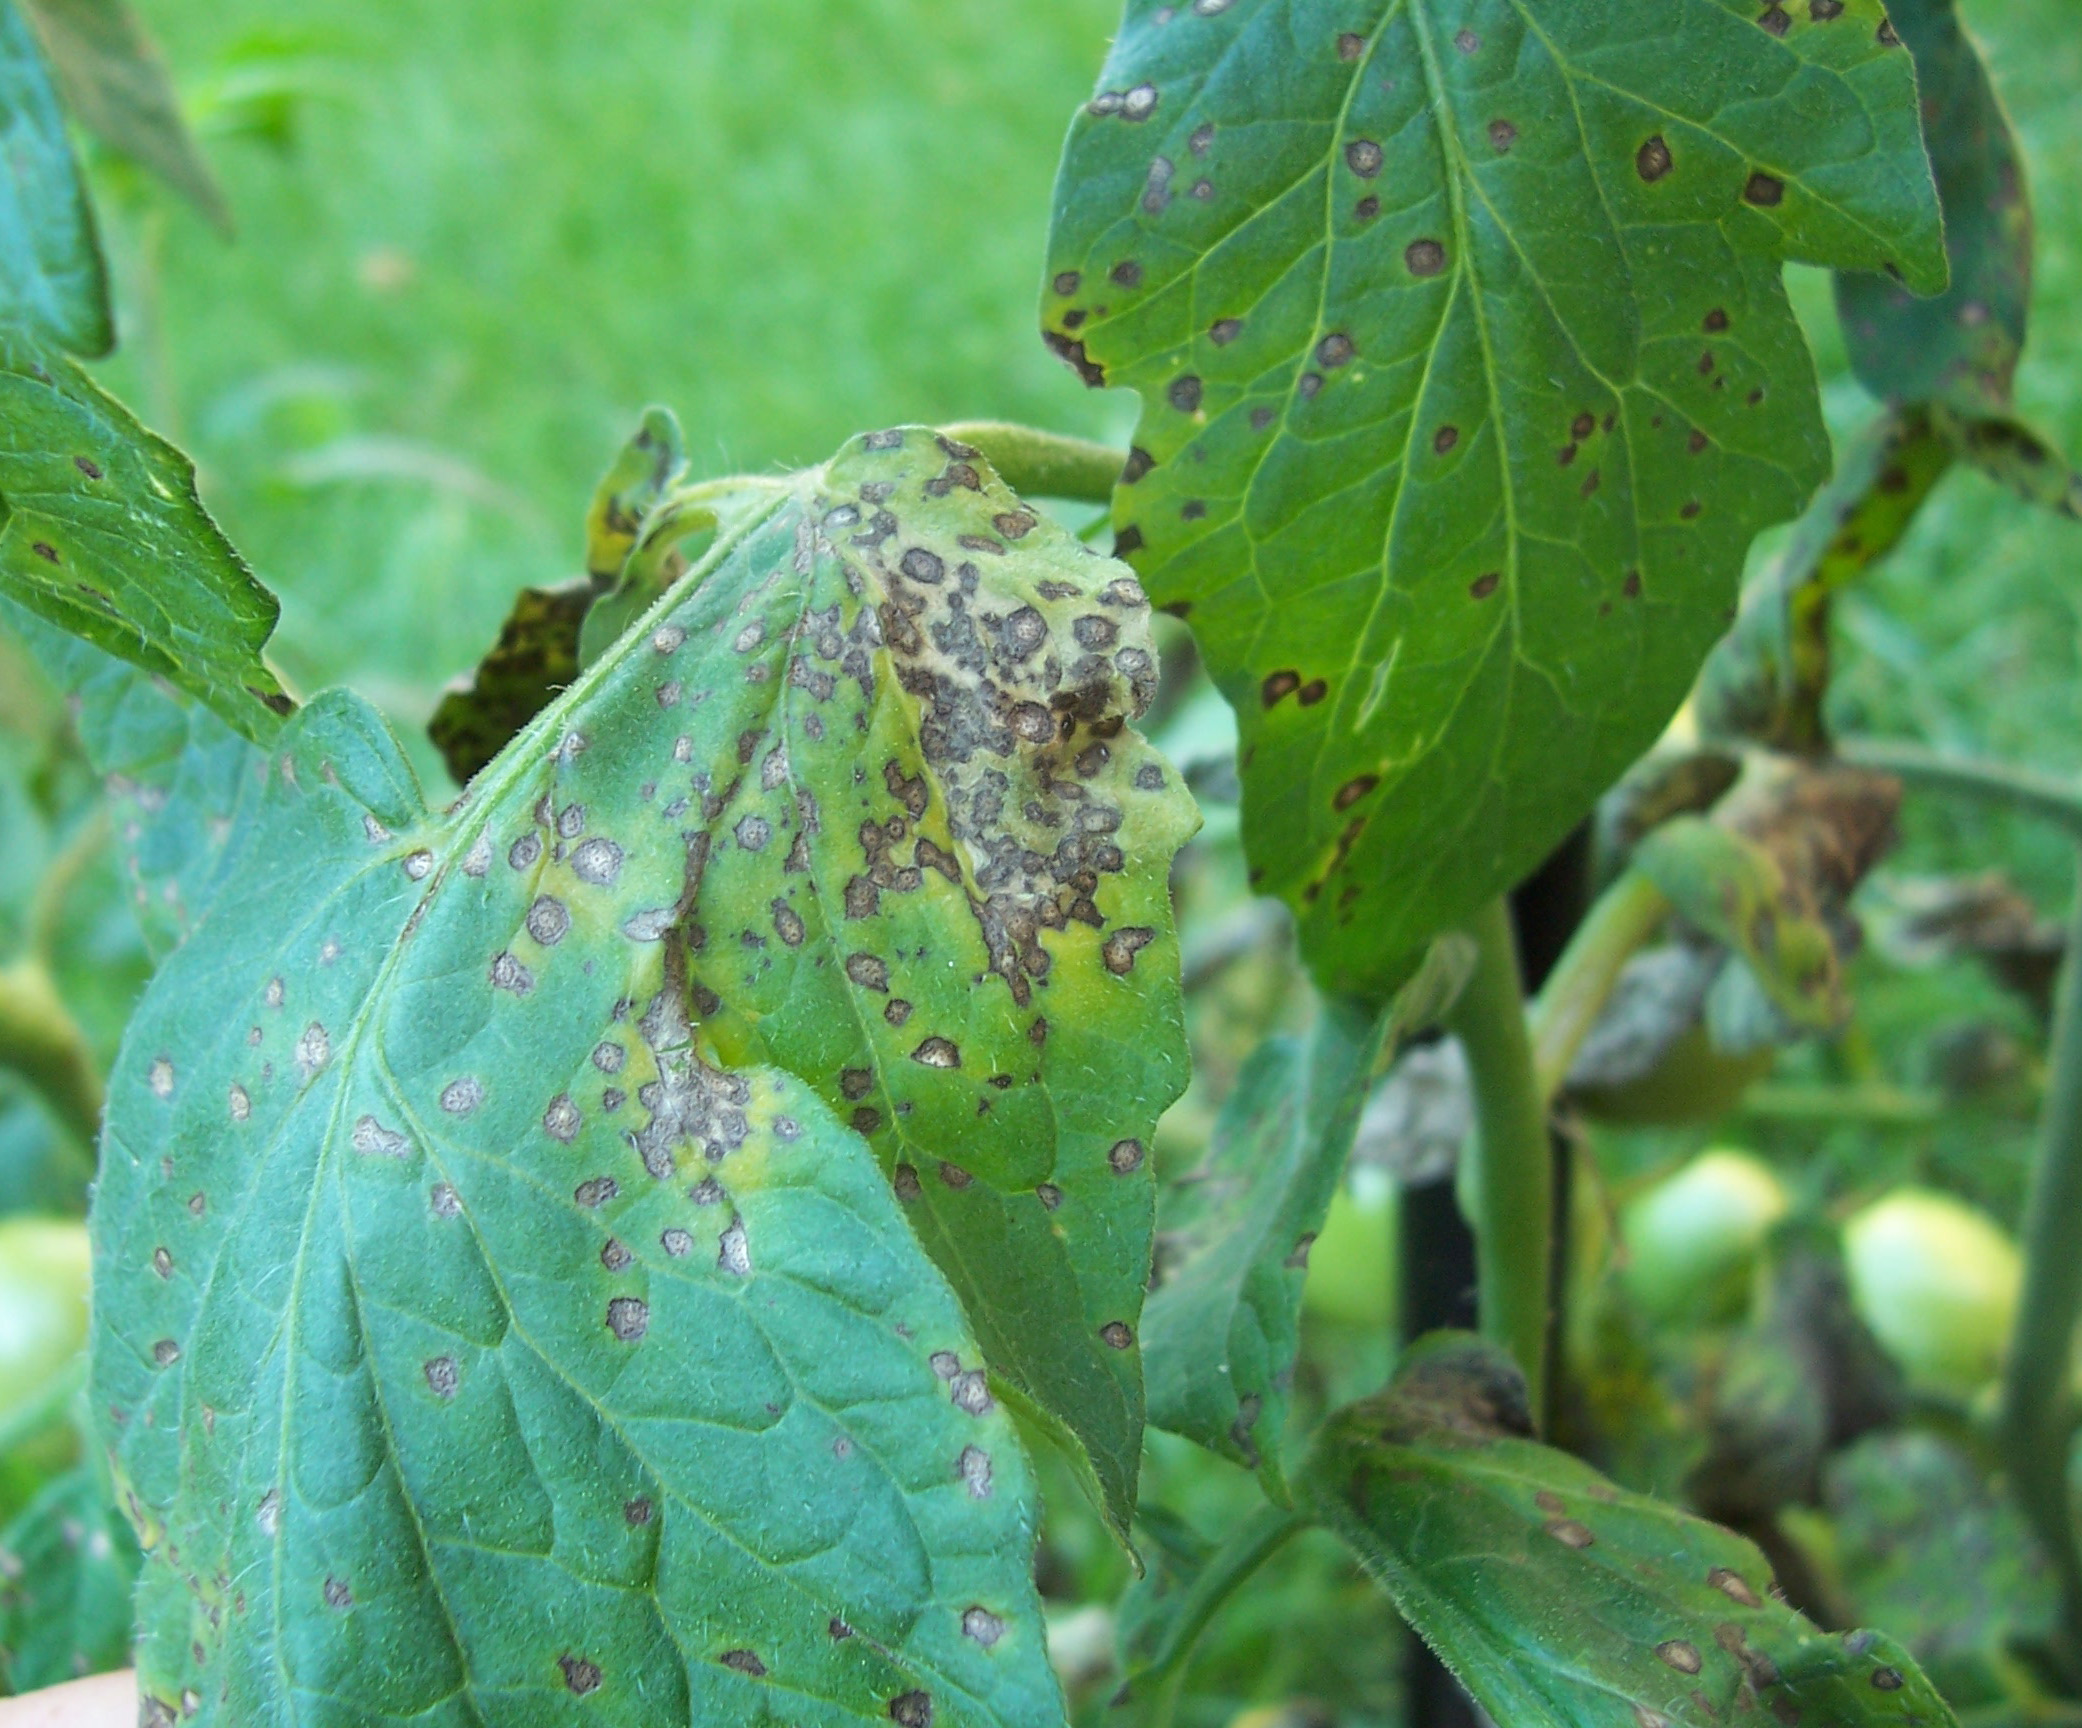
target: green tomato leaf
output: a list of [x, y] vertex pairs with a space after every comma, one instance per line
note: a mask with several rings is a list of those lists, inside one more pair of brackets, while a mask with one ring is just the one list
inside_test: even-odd
[[105, 1471], [89, 1462], [53, 1479], [0, 1536], [0, 1688], [17, 1694], [125, 1666], [131, 1657], [132, 1591], [140, 1568], [137, 1541], [115, 1504]]
[[1713, 648], [1700, 675], [1695, 707], [1700, 729], [1708, 736], [1751, 740], [1782, 751], [1811, 756], [1828, 747], [1823, 712], [1831, 665], [1829, 617], [1831, 597], [1892, 551], [1953, 461], [1953, 448], [1930, 409], [1921, 405], [1881, 411], [1848, 446], [1830, 482], [1816, 495], [1784, 546], [1747, 585], [1735, 625]]
[[1750, 1542], [1671, 1506], [1620, 1489], [1579, 1460], [1529, 1440], [1522, 1382], [1502, 1352], [1463, 1336], [1438, 1335], [1417, 1347], [1393, 1387], [1334, 1416], [1319, 1442], [1306, 1479], [1312, 1504], [1494, 1721], [1562, 1724], [1570, 1728], [1709, 1728], [1763, 1708], [1783, 1723], [1943, 1725], [1952, 1713], [1903, 1649], [1872, 1631], [1829, 1636], [1770, 1594], [1770, 1565]]
[[[796, 1079], [714, 1067], [683, 1014], [678, 943], [624, 929], [685, 888], [687, 844], [670, 822], [613, 823], [612, 781], [654, 753], [657, 739], [593, 732], [586, 754], [529, 751], [455, 821], [430, 817], [383, 723], [351, 697], [329, 694], [292, 723], [236, 879], [242, 917], [223, 909], [163, 967], [131, 1030], [117, 1074], [98, 1203], [95, 1404], [149, 1551], [139, 1594], [141, 1688], [160, 1709], [207, 1722], [290, 1722], [330, 1695], [374, 1714], [414, 1714], [445, 1698], [464, 1720], [587, 1704], [612, 1720], [1009, 1723], [1059, 1720], [1030, 1581], [1033, 1496], [1009, 1416], [990, 1398], [977, 1348], [864, 1146]], [[585, 838], [562, 845], [528, 813], [534, 793], [589, 816]], [[631, 658], [619, 688], [648, 701], [657, 671]], [[721, 590], [682, 629], [734, 621]]]
[[182, 942], [215, 898], [234, 841], [260, 801], [267, 753], [193, 698], [0, 597], [0, 623], [20, 638], [59, 688], [73, 699], [74, 722], [90, 765], [103, 779], [127, 878], [128, 895], [150, 956], [160, 960]]
[[1284, 1504], [1288, 1497], [1280, 1456], [1299, 1337], [1301, 1301], [1309, 1253], [1344, 1171], [1359, 1120], [1386, 1050], [1410, 1030], [1434, 1022], [1468, 975], [1464, 942], [1436, 944], [1427, 967], [1405, 985], [1388, 1011], [1376, 1015], [1345, 999], [1325, 1000], [1307, 1037], [1268, 1038], [1248, 1059], [1220, 1113], [1204, 1161], [1160, 1195], [1157, 1273], [1143, 1329], [1150, 1421], [1259, 1472], [1269, 1494]]
[[144, 28], [124, 0], [25, 0], [75, 118], [113, 149], [156, 174], [191, 203], [222, 234], [229, 235], [233, 226], [223, 196], [184, 122], [164, 62]]
[[280, 610], [212, 521], [197, 496], [192, 462], [146, 430], [77, 367], [0, 328], [0, 593], [76, 636], [162, 677], [207, 704], [239, 733], [264, 741], [289, 703], [260, 656]]
[[2025, 334], [2032, 273], [2033, 225], [2020, 151], [1990, 77], [1951, 0], [1890, 0], [1888, 15], [1915, 60], [1927, 143], [1943, 210], [1951, 282], [1943, 294], [1918, 300], [1893, 279], [1867, 271], [1838, 275], [1837, 299], [1853, 368], [1868, 390], [1890, 402], [1945, 402], [1972, 414], [2000, 411], [2011, 403], [2011, 386]]
[[96, 358], [111, 351], [115, 339], [106, 272], [85, 187], [36, 39], [10, 0], [0, 0], [0, 143], [4, 143], [5, 171], [0, 183], [0, 314], [70, 352]]
[[544, 1712], [583, 1696], [618, 1720], [1035, 1723], [1060, 1719], [1029, 1573], [1032, 1495], [1006, 1399], [1026, 1399], [1078, 1435], [1110, 1490], [1131, 1496], [1141, 1411], [1136, 1325], [1150, 1254], [1151, 1182], [1141, 1140], [1185, 1067], [1166, 874], [1193, 815], [1172, 774], [1126, 727], [1156, 675], [1135, 582], [1023, 508], [958, 446], [918, 431], [873, 434], [775, 492], [444, 811], [430, 812], [396, 744], [363, 704], [328, 694], [288, 724], [211, 912], [153, 980], [114, 1074], [96, 1211], [96, 1411], [148, 1540], [139, 1671], [152, 1698], [232, 1722], [282, 1721], [324, 1693], [381, 1711]]
[[2044, 1647], [2058, 1635], [2058, 1594], [2050, 1567], [2015, 1508], [1968, 1453], [1935, 1433], [1909, 1430], [1876, 1434], [1836, 1453], [1827, 1464], [1822, 1502], [1834, 1525], [1836, 1569], [1855, 1613], [1883, 1621], [1895, 1631], [1948, 1698], [1962, 1707], [2008, 1701], [2018, 1648]]
[[1797, 512], [1828, 467], [1810, 363], [1779, 278], [1782, 259], [1900, 270], [1918, 292], [1942, 288], [1946, 267], [1910, 65], [1876, 0], [1763, 8], [1731, 0], [1599, 0], [1565, 6], [1373, 0], [1132, 0], [1096, 95], [1073, 124], [1058, 185], [1043, 322], [1050, 342], [1093, 382], [1136, 387], [1145, 412], [1113, 506], [1118, 542], [1161, 604], [1186, 614], [1242, 729], [1246, 836], [1258, 882], [1300, 909], [1304, 943], [1325, 989], [1379, 994], [1404, 974], [1423, 943], [1523, 875], [1661, 729], [1721, 629], [1745, 549], [1758, 528]]

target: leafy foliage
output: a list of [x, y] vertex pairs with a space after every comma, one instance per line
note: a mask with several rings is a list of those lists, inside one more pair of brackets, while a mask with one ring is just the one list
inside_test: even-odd
[[1867, 271], [1838, 275], [1837, 298], [1854, 370], [1874, 394], [1889, 402], [1941, 402], [1973, 415], [2006, 410], [2025, 334], [2032, 273], [2032, 221], [2018, 144], [1974, 43], [1961, 23], [1954, 0], [1892, 0], [1887, 14], [1916, 62], [1926, 141], [1944, 214], [1950, 281], [1944, 293], [1918, 300], [1896, 281]]
[[1307, 1038], [1271, 1038], [1252, 1054], [1217, 1122], [1206, 1159], [1160, 1201], [1157, 1277], [1144, 1329], [1151, 1421], [1261, 1472], [1272, 1492], [1285, 1498], [1280, 1458], [1308, 1255], [1341, 1175], [1387, 1032], [1386, 1019], [1340, 1002], [1325, 1002]]
[[1336, 1190], [1383, 1056], [1406, 1033], [1432, 1023], [1466, 978], [1465, 943], [1441, 943], [1387, 1011], [1375, 1015], [1346, 1000], [1325, 1000], [1306, 1038], [1274, 1037], [1261, 1044], [1245, 1064], [1214, 1128], [1206, 1159], [1160, 1195], [1157, 1274], [1144, 1328], [1151, 1421], [1260, 1472], [1270, 1495], [1287, 1499], [1281, 1459], [1309, 1252]]
[[[1124, 726], [1155, 676], [1140, 592], [928, 432], [874, 434], [773, 496], [485, 772], [451, 813], [431, 814], [388, 732], [353, 698], [328, 694], [290, 723], [213, 912], [157, 975], [114, 1076], [99, 1205], [95, 1405], [151, 1540], [140, 1600], [144, 1684], [170, 1706], [191, 1688], [233, 1720], [278, 1720], [300, 1700], [350, 1687], [381, 1710], [593, 1695], [627, 1716], [759, 1717], [777, 1685], [800, 1720], [1045, 1721], [1056, 1707], [1027, 1572], [1031, 1500], [1001, 1389], [1079, 1435], [1109, 1491], [1129, 1493], [1141, 1425], [1134, 1330], [1149, 1249], [1150, 1170], [1120, 1125], [1161, 1106], [1181, 1064], [1163, 865], [1191, 821], [1169, 772]], [[969, 1306], [973, 1329], [918, 1246], [924, 1240]]]
[[0, 1678], [8, 1691], [23, 1692], [122, 1666], [129, 1658], [132, 1627], [131, 1596], [140, 1561], [136, 1539], [113, 1502], [104, 1470], [88, 1462], [54, 1478], [0, 1536]]
[[1830, 665], [1830, 598], [1893, 549], [1952, 462], [1952, 452], [1927, 407], [1883, 411], [1846, 450], [1832, 477], [1797, 523], [1784, 549], [1748, 584], [1735, 625], [1714, 647], [1701, 673], [1696, 710], [1701, 729], [1713, 736], [1748, 738], [1785, 751], [1812, 755], [1828, 743], [1823, 711]]
[[190, 202], [220, 233], [229, 234], [232, 221], [221, 192], [184, 122], [162, 58], [125, 0], [25, 0], [74, 116], [112, 148], [154, 172]]
[[7, 237], [0, 249], [0, 317], [16, 322], [68, 351], [89, 356], [105, 355], [115, 342], [105, 270], [83, 181], [35, 38], [11, 0], [0, 0], [0, 137], [5, 147], [5, 174], [0, 176], [0, 230]]
[[279, 607], [218, 530], [196, 496], [193, 466], [180, 452], [148, 432], [72, 364], [0, 328], [0, 502], [6, 513], [0, 532], [0, 592], [55, 625], [167, 680], [210, 706], [231, 727], [249, 737], [266, 738], [287, 701], [259, 653], [273, 629]]
[[267, 754], [205, 706], [128, 664], [0, 600], [0, 619], [24, 639], [46, 671], [71, 700], [80, 741], [110, 800], [133, 912], [152, 957], [160, 958], [180, 944], [215, 897], [231, 845], [260, 799]]
[[1327, 1426], [1307, 1475], [1311, 1501], [1495, 1721], [1709, 1725], [1764, 1706], [1784, 1721], [1947, 1723], [1952, 1715], [1905, 1651], [1870, 1631], [1828, 1636], [1769, 1593], [1770, 1566], [1754, 1546], [1720, 1527], [1615, 1487], [1585, 1463], [1530, 1441], [1521, 1385], [1506, 1357], [1466, 1338], [1440, 1334], [1418, 1349], [1389, 1391], [1346, 1409]]
[[1522, 875], [1661, 728], [1715, 634], [1751, 535], [1799, 508], [1827, 468], [1810, 367], [1778, 278], [1782, 257], [1899, 272], [1920, 293], [1946, 280], [1935, 204], [1916, 120], [1912, 71], [1875, 0], [1758, 12], [1726, 0], [1618, 0], [1546, 10], [1290, 0], [1254, 7], [1133, 0], [1096, 95], [1072, 128], [1059, 183], [1043, 319], [1051, 341], [1094, 382], [1137, 387], [1146, 409], [1114, 506], [1119, 551], [1141, 569], [1157, 602], [1184, 611], [1242, 727], [1246, 834], [1260, 881], [1301, 909], [1305, 943], [1326, 988], [1377, 990], [1395, 982], [1426, 939]]

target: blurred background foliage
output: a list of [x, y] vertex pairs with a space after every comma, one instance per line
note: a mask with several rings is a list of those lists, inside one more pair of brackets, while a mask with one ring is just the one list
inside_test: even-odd
[[[1114, 0], [984, 8], [933, 0], [298, 0], [141, 0], [237, 223], [231, 242], [120, 158], [88, 152], [115, 279], [122, 348], [99, 376], [198, 462], [204, 498], [284, 606], [272, 658], [294, 690], [352, 683], [396, 720], [431, 787], [447, 781], [422, 728], [445, 683], [477, 661], [517, 588], [574, 575], [591, 486], [648, 401], [678, 410], [698, 472], [814, 463], [863, 426], [991, 415], [1123, 442], [1133, 402], [1087, 391], [1036, 340], [1034, 304], [1056, 149], [1114, 25]], [[1899, 846], [1859, 899], [1872, 938], [1851, 970], [1856, 1016], [1841, 1038], [1789, 1049], [1728, 1119], [1653, 1129], [1583, 1128], [1578, 1142], [1573, 1327], [1581, 1437], [1629, 1484], [1680, 1492], [1702, 1458], [1745, 1444], [1713, 1414], [1751, 1374], [1802, 1421], [1802, 1231], [1832, 1231], [1905, 1184], [1945, 1189], [2008, 1230], [2017, 1220], [2044, 1051], [2043, 1015], [1971, 958], [1920, 955], [1894, 940], [1923, 879], [2001, 870], [2041, 918], [2058, 917], [2072, 888], [2069, 844], [2018, 819], [1910, 795]], [[1956, 469], [1897, 552], [1836, 605], [1835, 729], [2082, 773], [2082, 530]], [[1867, 1614], [1914, 1642], [1959, 1704], [2015, 1713], [2014, 1648], [2045, 1615], [2043, 1582], [1973, 1467], [1977, 1359], [1934, 1380], [1885, 1335], [1929, 1424], [1839, 1449], [1777, 1524], [1820, 1607]], [[0, 964], [38, 954], [104, 1065], [147, 971], [93, 787], [60, 704], [0, 635]], [[1280, 919], [1250, 902], [1237, 849], [1229, 725], [1176, 633], [1158, 729], [1209, 815], [1178, 873], [1198, 1074], [1159, 1140], [1167, 1171], [1190, 1166], [1244, 1054], [1310, 1010]], [[1289, 1546], [1215, 1625], [1182, 1713], [1192, 1725], [1397, 1721], [1402, 1645], [1387, 1604], [1324, 1537]], [[2019, 410], [2072, 454], [2082, 450], [2082, 41], [2064, 0], [1970, 0], [1965, 9], [2022, 136], [2039, 223], [2032, 331], [2017, 387]], [[1385, 1174], [1357, 1171], [1313, 1259], [1296, 1421], [1378, 1386], [1390, 1362], [1393, 1200]], [[1749, 1151], [1780, 1185], [1717, 1288], [1650, 1289], [1626, 1261], [1629, 1206], [1708, 1146]], [[1131, 1571], [1064, 1479], [1054, 1475], [1040, 1568], [1079, 1719], [1108, 1716], [1118, 1600]], [[1248, 1478], [1179, 1441], [1152, 1435], [1142, 1604], [1257, 1500]], [[81, 1212], [89, 1149], [0, 1071], [0, 1214]], [[1872, 412], [1848, 371], [1825, 276], [1792, 273], [1839, 436]], [[1933, 1578], [1977, 1546], [2018, 1573], [2014, 1613], [1989, 1627]], [[0, 1476], [0, 1522], [64, 1459], [16, 1453]]]

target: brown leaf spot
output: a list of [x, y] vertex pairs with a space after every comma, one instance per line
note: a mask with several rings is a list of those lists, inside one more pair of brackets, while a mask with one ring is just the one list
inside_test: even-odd
[[1404, 252], [1406, 266], [1412, 275], [1421, 278], [1435, 277], [1443, 271], [1446, 261], [1445, 247], [1438, 240], [1426, 238], [1412, 242]]
[[1670, 173], [1674, 165], [1672, 155], [1664, 138], [1659, 134], [1653, 136], [1641, 145], [1637, 153], [1635, 162], [1637, 173], [1644, 182], [1655, 183]]
[[1758, 171], [1751, 174], [1745, 186], [1743, 195], [1746, 202], [1759, 207], [1776, 207], [1782, 202], [1785, 188], [1783, 182], [1774, 176]]
[[1353, 778], [1339, 787], [1333, 798], [1333, 808], [1339, 811], [1347, 809], [1371, 792], [1379, 783], [1379, 776], [1372, 774], [1363, 774]]

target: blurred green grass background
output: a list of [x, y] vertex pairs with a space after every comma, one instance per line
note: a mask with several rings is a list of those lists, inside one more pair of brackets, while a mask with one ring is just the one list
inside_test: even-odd
[[[681, 414], [697, 466], [724, 472], [821, 461], [851, 432], [882, 424], [992, 415], [1124, 435], [1131, 405], [1092, 397], [1038, 344], [1035, 310], [1054, 159], [1071, 110], [1092, 85], [1112, 21], [1112, 0], [992, 8], [943, 0], [718, 0], [572, 5], [559, 0], [223, 0], [206, 8], [164, 0], [141, 7], [195, 107], [240, 228], [228, 247], [152, 187], [112, 201], [125, 349], [106, 377], [156, 425], [191, 447], [225, 527], [285, 602], [279, 664], [302, 689], [351, 681], [416, 731], [443, 681], [473, 663], [517, 585], [575, 571], [581, 514], [595, 477], [651, 400]], [[236, 117], [282, 121], [288, 140], [221, 134]]]

